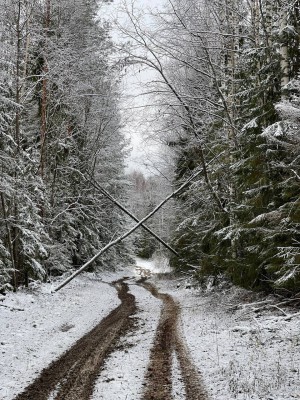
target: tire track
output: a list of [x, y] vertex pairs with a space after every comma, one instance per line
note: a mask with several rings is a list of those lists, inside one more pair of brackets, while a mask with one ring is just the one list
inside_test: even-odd
[[128, 293], [128, 286], [124, 281], [125, 278], [113, 283], [118, 292], [118, 296], [122, 303], [106, 317], [94, 328], [88, 333], [80, 339], [66, 352], [57, 360], [51, 363], [49, 367], [45, 368], [37, 379], [32, 383], [20, 394], [15, 397], [15, 400], [48, 400], [50, 396], [54, 400], [88, 400], [92, 394], [93, 390], [93, 386], [105, 359], [109, 353], [113, 351], [115, 342], [133, 326], [133, 319], [128, 317], [135, 315], [137, 309], [134, 295]]
[[180, 315], [180, 310], [179, 306], [170, 295], [158, 292], [155, 286], [145, 281], [142, 285], [154, 296], [162, 300], [163, 305], [154, 343], [150, 353], [150, 363], [145, 378], [145, 388], [143, 400], [172, 400], [172, 354], [174, 350], [177, 355], [185, 388], [186, 396], [186, 400], [207, 400], [208, 398], [203, 386], [201, 377], [197, 369], [192, 362], [186, 346], [181, 337], [178, 327], [178, 323]]

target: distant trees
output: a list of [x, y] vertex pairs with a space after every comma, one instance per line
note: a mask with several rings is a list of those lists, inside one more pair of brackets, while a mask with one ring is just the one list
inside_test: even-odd
[[[125, 142], [120, 130], [120, 120], [118, 108], [118, 93], [119, 71], [110, 60], [112, 45], [107, 24], [97, 20], [98, 4], [93, 1], [46, 0], [40, 3], [34, 0], [20, 1], [2, 1], [1, 2], [0, 31], [1, 38], [0, 59], [0, 161], [1, 165], [0, 212], [0, 289], [10, 285], [16, 289], [19, 284], [28, 284], [30, 279], [43, 279], [49, 274], [61, 273], [71, 267], [77, 267], [122, 228], [121, 218], [109, 202], [81, 177], [87, 172], [95, 177], [114, 193], [119, 195], [122, 191], [123, 165]], [[115, 261], [119, 258], [117, 249], [112, 251], [102, 263]]]
[[[128, 201], [130, 209], [140, 220], [148, 214], [171, 192], [170, 187], [161, 176], [144, 176], [142, 172], [134, 171], [128, 175], [128, 178], [130, 185], [128, 192]], [[161, 256], [170, 254], [169, 251], [150, 234], [145, 230], [140, 228], [133, 236], [132, 243], [134, 253], [138, 256], [144, 258], [151, 258], [154, 254]], [[171, 237], [172, 219], [172, 214], [167, 207], [161, 209], [152, 217], [147, 221], [147, 226], [157, 234], [162, 239], [168, 243]]]
[[[167, 0], [164, 12], [153, 15], [151, 28], [143, 23], [142, 12], [137, 16], [128, 8], [130, 26], [122, 29], [130, 40], [122, 48], [127, 64], [142, 64], [156, 71], [157, 80], [146, 90], [153, 93], [161, 125], [159, 137], [174, 155], [173, 185], [177, 186], [195, 170], [204, 170], [174, 202], [172, 211], [154, 216], [148, 225], [168, 242], [169, 233], [180, 258], [171, 257], [172, 264], [179, 270], [193, 269], [200, 276], [226, 274], [234, 282], [250, 288], [261, 288], [296, 293], [300, 286], [300, 232], [299, 99], [300, 78], [299, 23], [300, 1], [239, 0]], [[111, 61], [112, 47], [108, 26], [97, 19], [98, 6], [96, 1], [70, 0], [21, 1], [0, 0], [1, 11], [0, 20], [0, 159], [1, 167], [0, 200], [0, 289], [11, 286], [15, 289], [21, 284], [80, 265], [122, 228], [122, 221], [117, 210], [106, 198], [82, 177], [86, 172], [119, 200], [123, 193], [123, 162], [125, 143], [121, 133], [118, 100], [119, 71]], [[131, 175], [133, 212], [140, 218], [156, 204], [165, 187], [161, 180], [136, 173]], [[138, 255], [149, 256], [159, 249], [157, 243], [142, 230], [134, 237]], [[115, 247], [101, 263], [119, 260], [119, 249]]]
[[[203, 175], [182, 194], [175, 207], [177, 218], [173, 244], [181, 256], [178, 260], [173, 256], [171, 260], [176, 269], [195, 269], [200, 276], [226, 274], [236, 283], [251, 288], [261, 288], [292, 293], [299, 290], [300, 283], [299, 216], [299, 142], [297, 138], [299, 101], [299, 1], [260, 1], [214, 0], [210, 1], [168, 0], [163, 13], [151, 16], [157, 23], [147, 30], [141, 18], [131, 17], [132, 26], [126, 30], [134, 45], [128, 48], [128, 62], [145, 64], [156, 71], [158, 78], [151, 90], [161, 98], [159, 115], [163, 115], [161, 137], [173, 150], [176, 161], [175, 185], [197, 168], [203, 168]], [[207, 163], [218, 156], [212, 164]]]

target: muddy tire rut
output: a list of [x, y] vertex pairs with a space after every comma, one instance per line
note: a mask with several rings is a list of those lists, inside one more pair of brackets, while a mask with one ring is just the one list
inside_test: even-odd
[[208, 398], [204, 389], [201, 377], [197, 369], [193, 364], [179, 330], [180, 307], [170, 295], [158, 292], [155, 286], [149, 283], [143, 283], [143, 286], [163, 302], [160, 320], [157, 329], [154, 343], [150, 355], [150, 362], [145, 379], [145, 388], [143, 400], [172, 400], [172, 366], [173, 354], [175, 353], [179, 362], [180, 370], [184, 385], [186, 400], [206, 400]]
[[[88, 400], [92, 396], [95, 382], [104, 366], [106, 359], [116, 349], [120, 338], [134, 329], [135, 321], [135, 316], [137, 309], [135, 298], [129, 291], [125, 278], [113, 283], [122, 303], [106, 317], [94, 328], [79, 340], [57, 360], [53, 362], [46, 368], [41, 373], [21, 394], [17, 395], [14, 400]], [[174, 354], [177, 358], [184, 387], [186, 400], [208, 400], [202, 384], [201, 377], [191, 360], [179, 329], [180, 307], [170, 295], [159, 292], [153, 284], [144, 281], [136, 282], [147, 290], [155, 297], [162, 301], [161, 315], [156, 331], [154, 342], [150, 352], [150, 358], [143, 384], [144, 390], [141, 400], [172, 400], [172, 374]]]
[[93, 329], [79, 340], [66, 352], [57, 360], [53, 362], [41, 372], [40, 376], [21, 393], [14, 400], [47, 400], [50, 398], [54, 400], [88, 400], [92, 394], [94, 383], [105, 360], [109, 353], [113, 351], [115, 344], [120, 337], [128, 332], [133, 324], [132, 316], [136, 313], [135, 297], [128, 292], [128, 286], [123, 280], [114, 282], [121, 304], [106, 317]]

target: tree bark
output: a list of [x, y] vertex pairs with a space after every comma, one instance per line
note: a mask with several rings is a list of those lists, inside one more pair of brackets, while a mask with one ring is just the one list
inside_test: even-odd
[[1, 193], [1, 200], [3, 216], [5, 221], [5, 225], [7, 233], [9, 252], [10, 252], [12, 267], [12, 275], [13, 289], [15, 293], [17, 290], [17, 281], [16, 277], [15, 260], [13, 244], [12, 240], [11, 231], [8, 222], [4, 195], [5, 194]]
[[[89, 182], [99, 191], [104, 195], [119, 208], [134, 220], [134, 221], [139, 222], [139, 219], [134, 215], [127, 209], [109, 194], [105, 189], [100, 186], [97, 182], [90, 179]], [[170, 251], [178, 257], [178, 253], [162, 239], [147, 226], [143, 224], [140, 226], [144, 229], [163, 245], [165, 247]]]
[[284, 90], [285, 86], [289, 83], [289, 63], [288, 48], [288, 44], [286, 43], [285, 34], [284, 32], [287, 25], [287, 11], [283, 8], [280, 17], [280, 28], [282, 39], [281, 47], [280, 49], [281, 61], [280, 63], [282, 76], [281, 81], [282, 98], [285, 99]]
[[47, 45], [50, 25], [51, 17], [50, 10], [51, 4], [51, 0], [46, 0], [45, 23], [45, 30], [43, 64], [43, 68], [42, 72], [43, 78], [42, 77], [41, 111], [41, 138], [40, 161], [40, 167], [41, 177], [44, 178], [45, 162], [46, 154], [46, 146], [47, 124], [47, 119], [48, 97], [48, 67], [47, 54], [48, 50]]
[[21, 1], [18, 2], [18, 7], [16, 25], [17, 43], [16, 66], [16, 93], [15, 98], [17, 106], [15, 118], [15, 140], [17, 144], [17, 152], [19, 152], [20, 146], [20, 111], [21, 113], [20, 106], [20, 96], [21, 90], [20, 85], [21, 63], [21, 45], [22, 41], [21, 24]]
[[[80, 268], [64, 281], [60, 285], [54, 289], [54, 292], [57, 292], [65, 286], [77, 276], [86, 269], [105, 252], [110, 248], [122, 241], [126, 238], [147, 221], [151, 217], [165, 204], [172, 198], [181, 192], [184, 188], [188, 186], [190, 182], [198, 176], [203, 173], [203, 168], [201, 170], [192, 175], [187, 181], [180, 186], [177, 190], [173, 192], [168, 196], [151, 212], [141, 220], [132, 228], [124, 234], [120, 236], [116, 239], [108, 244], [104, 247], [94, 256], [88, 261]], [[212, 163], [216, 159], [212, 159], [208, 164]]]

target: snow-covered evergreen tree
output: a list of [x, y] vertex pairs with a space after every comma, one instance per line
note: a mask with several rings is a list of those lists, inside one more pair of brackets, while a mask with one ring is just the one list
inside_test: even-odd
[[[141, 29], [142, 24], [138, 20], [129, 35], [144, 46], [146, 57], [140, 57], [129, 50], [129, 56], [134, 60], [143, 62], [157, 71], [161, 79], [156, 89], [161, 97], [161, 111], [167, 115], [162, 130], [164, 140], [174, 151], [176, 165], [175, 182], [188, 176], [194, 170], [203, 168], [203, 175], [182, 193], [176, 207], [177, 223], [173, 244], [180, 255], [179, 260], [172, 256], [172, 264], [179, 269], [191, 268], [201, 275], [226, 273], [234, 282], [250, 288], [258, 287], [271, 290], [278, 286], [296, 290], [298, 265], [299, 229], [297, 217], [298, 180], [297, 154], [298, 146], [295, 134], [290, 133], [299, 126], [295, 116], [292, 124], [287, 109], [297, 115], [297, 96], [294, 83], [291, 90], [290, 85], [298, 79], [299, 67], [299, 24], [296, 17], [299, 12], [299, 2], [272, 2], [268, 0], [248, 2], [226, 1], [182, 1], [178, 0], [157, 17], [158, 25], [152, 32]], [[287, 150], [292, 146], [294, 151]]]
[[[88, 182], [88, 178], [96, 178], [115, 194], [121, 191], [123, 176], [123, 163], [125, 142], [120, 130], [120, 120], [118, 108], [118, 88], [119, 72], [110, 61], [112, 46], [109, 36], [109, 28], [105, 22], [97, 20], [98, 3], [91, 1], [54, 1], [37, 2], [33, 0], [26, 2], [4, 1], [0, 22], [2, 27], [1, 68], [1, 139], [0, 143], [2, 176], [1, 187], [1, 201], [0, 270], [2, 285], [11, 284], [16, 288], [20, 284], [28, 284], [30, 279], [43, 279], [50, 273], [58, 273], [79, 265], [88, 258], [122, 228], [121, 219], [118, 212]], [[109, 254], [105, 261], [112, 263], [118, 260], [118, 249]]]

